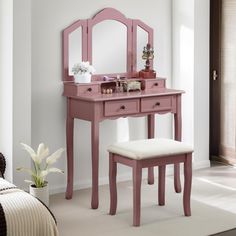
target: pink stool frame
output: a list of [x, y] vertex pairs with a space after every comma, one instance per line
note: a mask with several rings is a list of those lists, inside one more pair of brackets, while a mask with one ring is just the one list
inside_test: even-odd
[[188, 153], [181, 155], [166, 156], [162, 157], [153, 158], [149, 159], [139, 160], [130, 159], [126, 157], [111, 153], [109, 153], [109, 173], [110, 195], [110, 215], [115, 215], [117, 208], [117, 188], [116, 183], [117, 167], [117, 163], [119, 163], [132, 167], [133, 173], [133, 226], [140, 226], [140, 215], [141, 193], [142, 168], [150, 167], [159, 166], [158, 189], [158, 202], [160, 206], [165, 205], [165, 180], [166, 164], [175, 164], [183, 162], [184, 164], [184, 189], [183, 198], [184, 212], [185, 216], [191, 216], [190, 198], [191, 194], [192, 172], [192, 153]]

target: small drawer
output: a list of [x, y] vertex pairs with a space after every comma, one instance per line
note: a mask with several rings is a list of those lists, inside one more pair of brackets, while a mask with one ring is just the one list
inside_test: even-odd
[[159, 111], [163, 111], [172, 109], [172, 96], [166, 96], [164, 97], [158, 97], [142, 98], [141, 101], [141, 112]]
[[145, 89], [146, 91], [151, 90], [153, 91], [154, 90], [162, 88], [165, 88], [165, 79], [147, 79], [145, 82]]
[[87, 85], [78, 85], [78, 95], [79, 95], [89, 94], [87, 95], [97, 93], [99, 92], [99, 86], [96, 84], [89, 84]]
[[130, 99], [128, 100], [121, 101], [123, 100], [116, 101], [109, 101], [105, 102], [104, 107], [104, 115], [107, 116], [125, 115], [128, 114], [134, 114], [138, 112], [139, 112], [139, 110], [140, 104], [139, 99]]
[[97, 84], [86, 84], [84, 85], [72, 83], [65, 83], [64, 86], [64, 90], [63, 95], [66, 96], [70, 97], [71, 96], [79, 96], [84, 95], [95, 94], [99, 92], [99, 85]]

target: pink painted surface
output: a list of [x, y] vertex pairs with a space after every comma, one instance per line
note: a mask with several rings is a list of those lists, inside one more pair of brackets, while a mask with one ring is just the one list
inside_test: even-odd
[[66, 130], [67, 154], [67, 182], [66, 199], [71, 199], [73, 194], [73, 181], [74, 169], [73, 150], [73, 140], [74, 134], [73, 136], [74, 128], [74, 119], [71, 115], [71, 98], [67, 98], [67, 117], [66, 126]]
[[140, 160], [129, 159], [129, 158], [112, 153], [109, 153], [109, 175], [110, 197], [110, 214], [115, 216], [117, 208], [117, 190], [116, 181], [117, 167], [117, 163], [119, 163], [132, 167], [133, 175], [133, 226], [140, 226], [141, 210], [141, 186], [142, 172], [142, 168], [150, 167], [159, 166], [159, 175], [158, 198], [158, 202], [161, 206], [165, 205], [165, 173], [167, 164], [174, 164], [184, 162], [184, 185], [183, 204], [184, 212], [185, 216], [191, 216], [191, 194], [192, 172], [192, 153], [188, 153], [179, 155], [166, 156], [148, 159]]
[[139, 113], [138, 112], [140, 111], [140, 99], [136, 98], [136, 99], [119, 100], [113, 101], [108, 101], [104, 103], [104, 115], [107, 116], [127, 115]]
[[165, 88], [165, 79], [161, 79], [157, 81], [156, 79], [149, 79], [147, 80], [146, 81], [146, 88], [150, 90], [157, 90], [161, 88]]
[[[148, 98], [156, 100], [156, 99], [165, 98], [167, 93], [171, 97], [173, 101], [179, 101], [177, 102], [172, 102], [169, 109], [161, 110], [153, 110], [148, 112], [142, 111], [139, 105], [142, 101], [142, 99], [147, 99], [146, 94], [137, 94], [133, 96], [121, 93], [119, 97], [118, 95], [105, 96], [101, 94], [94, 95], [95, 100], [91, 94], [89, 99], [84, 99], [88, 96], [86, 94], [82, 94], [79, 96], [68, 97], [68, 101], [67, 105], [68, 109], [67, 120], [67, 160], [68, 166], [67, 187], [66, 198], [69, 199], [72, 197], [73, 187], [73, 169], [74, 171], [73, 162], [73, 126], [74, 118], [77, 118], [90, 121], [91, 123], [91, 138], [92, 145], [91, 149], [92, 163], [92, 195], [91, 206], [93, 209], [97, 209], [99, 202], [98, 190], [99, 166], [99, 124], [102, 120], [106, 119], [130, 116], [144, 116], [148, 115], [148, 138], [154, 138], [154, 128], [155, 130], [154, 119], [155, 113], [159, 113], [162, 114], [168, 112], [174, 113], [176, 119], [175, 125], [177, 126], [175, 131], [176, 138], [180, 136], [181, 130], [181, 114], [180, 116], [181, 111], [180, 107], [182, 91], [174, 90], [166, 90], [166, 94], [163, 90], [160, 94], [156, 91], [148, 94]], [[151, 165], [148, 172], [148, 184], [154, 184], [154, 177], [153, 168]], [[126, 107], [129, 103], [128, 110], [120, 108], [124, 105]], [[179, 172], [177, 172], [175, 178], [179, 178]], [[180, 185], [180, 181], [176, 183]], [[119, 108], [117, 111], [115, 107]], [[96, 98], [100, 95], [99, 99]]]
[[[107, 20], [115, 20], [120, 22], [127, 27], [127, 69], [126, 73], [118, 73], [122, 76], [131, 77], [137, 77], [138, 73], [136, 70], [137, 50], [137, 28], [138, 26], [148, 33], [148, 41], [153, 47], [153, 29], [141, 21], [127, 18], [124, 14], [113, 8], [105, 8], [97, 13], [95, 16], [90, 19], [83, 20], [79, 20], [75, 22], [69, 26], [64, 30], [62, 35], [63, 55], [63, 81], [72, 81], [74, 80], [73, 76], [69, 76], [69, 35], [74, 31], [80, 27], [82, 28], [82, 60], [92, 62], [93, 58], [92, 53], [92, 30], [94, 26], [102, 21]], [[100, 80], [104, 74], [100, 75], [95, 75], [91, 78], [94, 80]], [[118, 74], [113, 74], [105, 75], [111, 76], [115, 76]], [[153, 67], [153, 61], [151, 61], [151, 67]]]
[[[102, 120], [109, 119], [116, 119], [120, 117], [133, 116], [148, 116], [148, 138], [154, 138], [154, 134], [155, 126], [154, 122], [155, 114], [164, 114], [169, 112], [174, 114], [175, 122], [175, 139], [181, 140], [181, 96], [184, 91], [165, 88], [165, 79], [161, 78], [156, 80], [150, 79], [147, 80], [143, 79], [145, 86], [145, 90], [138, 92], [123, 93], [101, 94], [101, 75], [95, 75], [94, 79], [98, 80], [88, 84], [77, 84], [73, 82], [73, 77], [69, 75], [69, 43], [69, 34], [79, 27], [82, 27], [82, 61], [92, 60], [92, 27], [103, 20], [112, 19], [119, 21], [127, 26], [127, 33], [128, 37], [127, 44], [127, 72], [124, 76], [137, 76], [136, 67], [137, 29], [138, 25], [148, 33], [148, 42], [153, 46], [153, 30], [148, 26], [139, 20], [133, 20], [126, 18], [123, 14], [116, 10], [111, 8], [106, 8], [95, 15], [92, 19], [86, 20], [81, 20], [77, 21], [68, 27], [63, 31], [63, 69], [64, 91], [63, 95], [67, 97], [67, 113], [66, 130], [67, 152], [67, 183], [66, 198], [71, 200], [73, 192], [74, 160], [73, 154], [74, 118], [86, 120], [91, 122], [91, 139], [92, 177], [92, 192], [91, 207], [94, 209], [98, 208], [99, 202], [98, 188], [99, 168], [99, 124]], [[179, 172], [179, 164], [175, 164], [175, 186], [176, 192], [181, 191]], [[148, 184], [154, 184], [154, 175], [153, 166], [148, 166]], [[161, 101], [160, 109], [152, 106]], [[116, 76], [115, 72], [112, 76]]]
[[165, 204], [165, 177], [166, 169], [166, 165], [161, 165], [163, 166], [159, 166], [158, 177], [158, 203], [160, 206], [164, 206]]
[[87, 49], [87, 20], [79, 20], [77, 21], [65, 29], [64, 29], [62, 34], [63, 56], [62, 54], [63, 62], [63, 81], [72, 81], [74, 80], [73, 76], [70, 76], [69, 73], [69, 35], [74, 31], [80, 27], [82, 27], [82, 61], [86, 61], [88, 60]]
[[[154, 114], [150, 114], [147, 116], [148, 128], [148, 139], [154, 138], [155, 136], [155, 116]], [[153, 183], [154, 185], [154, 169], [153, 167], [149, 167], [148, 170], [148, 184], [152, 185]], [[142, 109], [141, 107], [140, 109]]]
[[[179, 95], [177, 95], [177, 99], [176, 104], [177, 110], [175, 114], [174, 113], [174, 118], [175, 136], [175, 140], [181, 141], [182, 139], [182, 125], [181, 108], [181, 96]], [[174, 185], [176, 193], [180, 193], [181, 192], [181, 188], [180, 171], [180, 166], [179, 164], [175, 164], [174, 167]]]

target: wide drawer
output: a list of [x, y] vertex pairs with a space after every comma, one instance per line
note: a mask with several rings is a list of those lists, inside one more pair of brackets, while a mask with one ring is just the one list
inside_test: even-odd
[[141, 101], [141, 112], [159, 111], [161, 111], [170, 110], [172, 107], [172, 96], [166, 96], [162, 97], [158, 97], [142, 98]]
[[134, 114], [139, 112], [139, 110], [140, 104], [139, 99], [131, 99], [127, 100], [111, 101], [109, 101], [105, 102], [104, 107], [104, 116], [114, 116], [121, 115]]
[[147, 79], [145, 82], [145, 89], [146, 91], [151, 90], [151, 91], [160, 89], [161, 88], [165, 88], [165, 79]]

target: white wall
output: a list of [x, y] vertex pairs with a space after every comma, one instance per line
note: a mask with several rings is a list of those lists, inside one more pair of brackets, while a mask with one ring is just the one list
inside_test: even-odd
[[[167, 83], [171, 85], [171, 1], [150, 0], [148, 5], [145, 1], [140, 0], [120, 1], [112, 0], [92, 1], [64, 0], [60, 1], [54, 0], [49, 1], [45, 0], [39, 1], [34, 0], [32, 3], [32, 143], [34, 147], [41, 141], [45, 142], [53, 150], [66, 145], [65, 138], [66, 99], [61, 96], [63, 85], [61, 81], [62, 76], [61, 71], [61, 33], [63, 29], [78, 19], [86, 19], [92, 17], [97, 11], [107, 7], [113, 7], [119, 10], [128, 17], [133, 18], [138, 18], [155, 29], [155, 42], [154, 47], [156, 51], [155, 68], [158, 74], [168, 78]], [[86, 186], [90, 186], [91, 177], [90, 136], [90, 124], [85, 121], [80, 121], [76, 120], [75, 127], [75, 179], [76, 187]], [[127, 120], [111, 121], [107, 120], [100, 124], [100, 175], [102, 182], [107, 181], [108, 167], [108, 160], [106, 148], [109, 144], [118, 139], [125, 139], [129, 136], [124, 128], [128, 126]], [[145, 119], [133, 119], [128, 120], [130, 127], [130, 138], [136, 138], [145, 137]], [[158, 118], [158, 136], [164, 136], [169, 137], [171, 134], [171, 121], [168, 115], [164, 117]], [[64, 187], [66, 180], [65, 176], [54, 175], [50, 177], [50, 184], [53, 188]], [[66, 169], [66, 161], [65, 154], [58, 164], [59, 168]], [[122, 168], [119, 172], [122, 179], [127, 178], [127, 169]]]
[[21, 172], [20, 174], [14, 170], [18, 167], [22, 166], [25, 167], [30, 167], [31, 162], [30, 158], [26, 152], [20, 147], [20, 141], [31, 145], [31, 0], [13, 0], [13, 69], [13, 180], [15, 184], [22, 187], [26, 187], [28, 184], [24, 183], [24, 179], [29, 179], [28, 175]]
[[0, 0], [0, 7], [1, 15], [0, 22], [0, 68], [1, 66], [0, 75], [0, 143], [0, 151], [6, 156], [7, 166], [6, 178], [12, 181], [21, 187], [25, 187], [24, 183], [25, 175], [16, 173], [16, 168], [20, 166], [29, 167], [30, 165], [30, 160], [26, 153], [21, 150], [20, 145], [20, 141], [25, 142], [30, 144], [31, 140], [31, 29], [30, 25], [31, 19], [31, 9], [30, 0], [24, 0], [20, 1], [14, 0]]
[[194, 137], [195, 157], [196, 161], [195, 166], [199, 168], [205, 167], [210, 164], [209, 161], [209, 32], [210, 18], [209, 14], [210, 10], [210, 0], [195, 0], [195, 12], [194, 10], [195, 18], [194, 26], [195, 30], [194, 41], [195, 41], [194, 48], [195, 51], [194, 56], [194, 118]]
[[13, 138], [12, 127], [13, 113], [12, 109], [13, 99], [13, 74], [12, 70], [13, 66], [12, 56], [13, 46], [12, 48], [13, 38], [13, 0], [0, 0], [0, 62], [0, 151], [6, 156], [7, 160], [6, 178], [12, 181], [13, 180], [12, 165], [12, 148]]
[[186, 93], [183, 96], [183, 141], [191, 143], [194, 147], [194, 164], [195, 168], [202, 168], [210, 166], [209, 155], [209, 0], [173, 0], [172, 10], [173, 8], [173, 87], [184, 89]]

